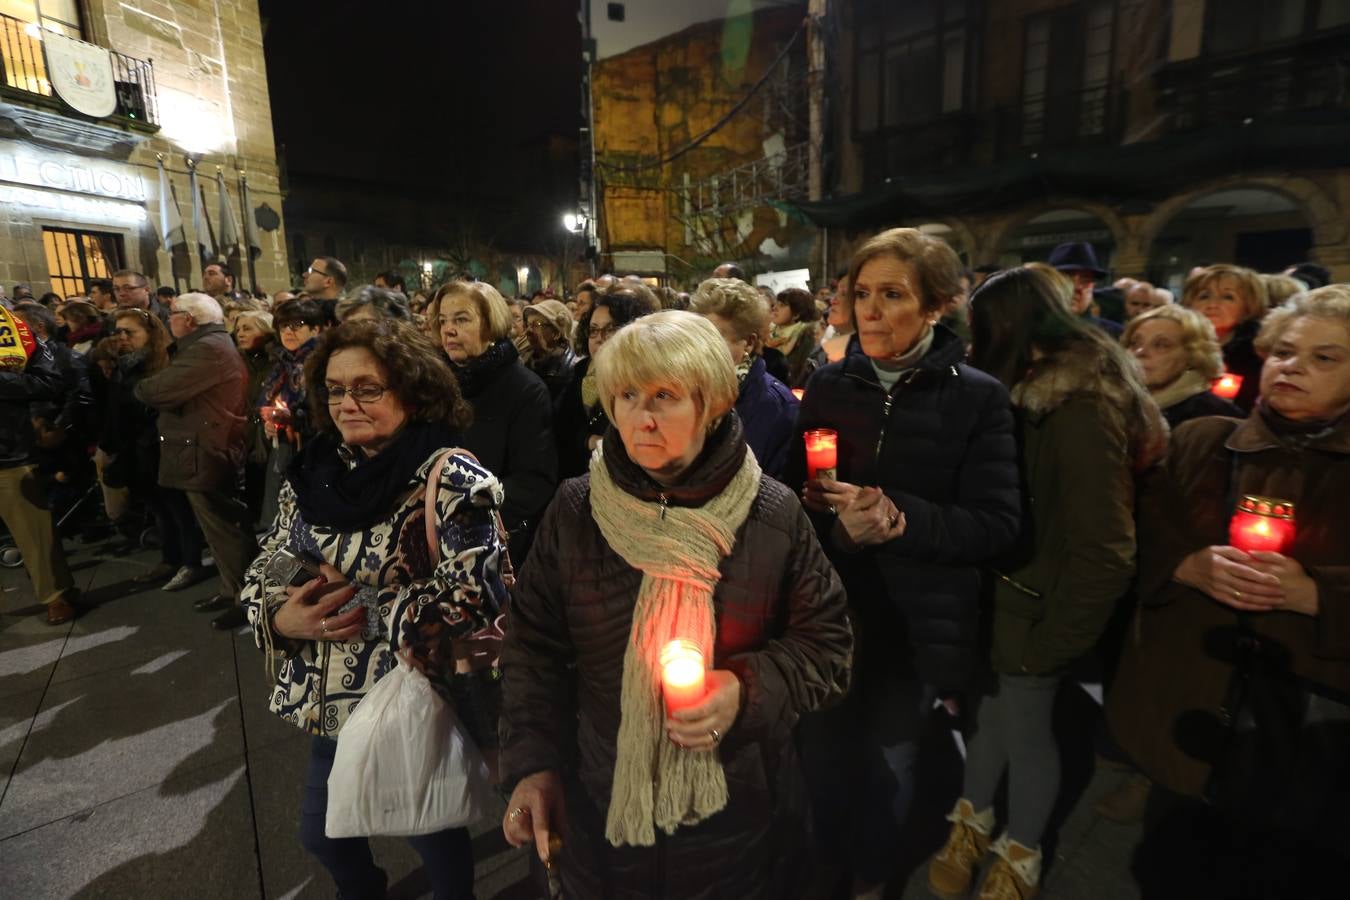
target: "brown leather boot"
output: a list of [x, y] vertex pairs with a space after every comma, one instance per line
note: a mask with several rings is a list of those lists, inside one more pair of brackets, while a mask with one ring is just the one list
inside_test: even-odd
[[72, 603], [63, 595], [59, 595], [56, 599], [46, 605], [46, 621], [49, 626], [57, 626], [71, 621], [76, 615], [76, 610]]
[[989, 848], [994, 818], [992, 808], [977, 814], [969, 800], [961, 798], [947, 818], [953, 823], [947, 842], [930, 861], [928, 872], [930, 890], [942, 898], [963, 897], [969, 889], [977, 865]]

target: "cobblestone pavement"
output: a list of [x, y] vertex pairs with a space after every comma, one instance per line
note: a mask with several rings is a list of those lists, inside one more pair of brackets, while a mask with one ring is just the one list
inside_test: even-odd
[[[117, 556], [101, 553], [98, 546], [66, 542], [78, 582], [92, 608], [68, 626], [47, 627], [22, 571], [0, 568], [0, 896], [20, 900], [69, 897], [314, 898], [332, 896], [331, 882], [298, 844], [295, 819], [307, 755], [306, 737], [267, 712], [264, 661], [245, 629], [230, 637], [208, 628], [209, 615], [193, 612], [191, 602], [214, 591], [214, 578], [175, 593], [137, 587], [130, 579], [157, 561], [151, 552]], [[1111, 787], [1118, 775], [1066, 777], [1066, 797], [1044, 897], [1134, 900], [1139, 895], [1128, 875], [1128, 860], [1138, 831], [1101, 821], [1090, 813], [1090, 800]], [[928, 754], [923, 819], [930, 826], [904, 843], [890, 897], [927, 898], [920, 862], [943, 838], [942, 814], [959, 782], [959, 756], [949, 734], [937, 733]], [[494, 820], [474, 831], [479, 900], [531, 898], [525, 853], [507, 848]], [[376, 839], [375, 856], [390, 874], [390, 898], [429, 896], [416, 853], [398, 839]], [[1090, 770], [1090, 733], [1097, 706], [1076, 689], [1061, 703], [1068, 730], [1082, 738], [1065, 746], [1071, 772]]]

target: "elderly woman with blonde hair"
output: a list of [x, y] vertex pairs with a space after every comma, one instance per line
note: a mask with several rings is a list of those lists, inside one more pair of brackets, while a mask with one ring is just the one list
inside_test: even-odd
[[[512, 793], [502, 827], [513, 845], [534, 842], [540, 857], [551, 857], [550, 838], [562, 837], [562, 885], [567, 896], [786, 897], [799, 893], [803, 820], [792, 732], [799, 717], [844, 693], [852, 644], [842, 588], [793, 493], [761, 472], [733, 409], [739, 387], [725, 340], [708, 320], [687, 311], [663, 311], [630, 323], [606, 342], [595, 358], [600, 399], [612, 424], [592, 458], [588, 475], [566, 481], [542, 520], [536, 544], [516, 587], [503, 657], [502, 771]], [[663, 655], [678, 640], [706, 686], [673, 711], [663, 703]]]
[[1240, 416], [1241, 412], [1236, 406], [1210, 392], [1211, 383], [1223, 372], [1221, 349], [1213, 327], [1208, 319], [1191, 309], [1172, 305], [1157, 308], [1137, 316], [1127, 324], [1121, 340], [1137, 364], [1145, 384], [1172, 429], [1187, 419], [1210, 415]]
[[[1350, 571], [1350, 321], [1350, 286], [1333, 285], [1297, 295], [1266, 318], [1255, 345], [1263, 357], [1258, 407], [1244, 419], [1213, 417], [1190, 421], [1175, 431], [1167, 462], [1166, 491], [1140, 502], [1138, 610], [1106, 712], [1112, 734], [1138, 767], [1160, 787], [1149, 806], [1150, 832], [1135, 861], [1145, 896], [1251, 896], [1251, 885], [1276, 885], [1265, 896], [1325, 896], [1325, 868], [1350, 846], [1346, 801], [1350, 789]], [[1277, 506], [1293, 518], [1269, 519]], [[1201, 872], [1190, 865], [1197, 857], [1208, 861]], [[1283, 538], [1255, 543], [1263, 533]]]
[[692, 298], [692, 310], [713, 322], [729, 348], [739, 384], [735, 408], [745, 430], [747, 442], [766, 473], [780, 478], [786, 463], [788, 445], [793, 440], [799, 403], [788, 387], [769, 374], [762, 356], [763, 340], [769, 329], [769, 308], [763, 297], [755, 288], [739, 279], [707, 279], [697, 289]]

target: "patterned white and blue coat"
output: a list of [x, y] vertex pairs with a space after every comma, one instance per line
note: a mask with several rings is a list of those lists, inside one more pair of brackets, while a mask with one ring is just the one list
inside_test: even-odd
[[[269, 704], [273, 713], [311, 734], [336, 736], [356, 705], [375, 682], [395, 666], [397, 652], [407, 649], [424, 661], [446, 634], [465, 635], [493, 621], [503, 610], [507, 591], [499, 578], [502, 548], [494, 514], [504, 498], [499, 479], [465, 455], [453, 455], [441, 470], [435, 505], [440, 560], [433, 569], [425, 525], [424, 500], [429, 470], [445, 452], [439, 449], [419, 467], [397, 507], [379, 523], [360, 532], [343, 532], [306, 523], [299, 511], [289, 482], [281, 489], [278, 515], [247, 575], [242, 597], [258, 646], [269, 654], [269, 668], [277, 673]], [[360, 588], [353, 600], [367, 607], [367, 627], [359, 639], [343, 642], [289, 640], [272, 631], [269, 621], [286, 599], [283, 587], [264, 579], [266, 562], [281, 547], [329, 562]], [[426, 667], [433, 684], [446, 693], [439, 664]]]

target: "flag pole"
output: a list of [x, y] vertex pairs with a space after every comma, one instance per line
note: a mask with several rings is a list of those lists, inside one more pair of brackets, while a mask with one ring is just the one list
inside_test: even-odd
[[239, 191], [244, 233], [243, 237], [244, 249], [247, 261], [251, 290], [256, 294], [258, 290], [255, 259], [253, 254], [252, 239], [257, 222], [249, 218], [253, 213], [249, 208], [249, 197], [245, 170], [239, 169]]

